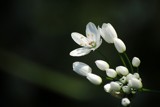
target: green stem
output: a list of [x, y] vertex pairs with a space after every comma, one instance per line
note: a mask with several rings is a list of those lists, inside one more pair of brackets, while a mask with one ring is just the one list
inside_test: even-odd
[[145, 92], [151, 92], [156, 93], [160, 93], [160, 90], [153, 90], [145, 88], [141, 88], [143, 89], [140, 91]]
[[121, 53], [119, 53], [119, 56], [124, 66], [127, 67], [127, 66], [123, 58]]
[[126, 53], [125, 52], [123, 53], [128, 62], [128, 63], [130, 67], [131, 72], [134, 73], [134, 72], [131, 62], [128, 57]]

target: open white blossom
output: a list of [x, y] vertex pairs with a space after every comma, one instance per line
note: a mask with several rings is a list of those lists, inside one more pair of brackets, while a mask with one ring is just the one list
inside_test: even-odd
[[117, 38], [114, 38], [114, 43], [116, 50], [120, 53], [122, 53], [126, 51], [126, 47], [124, 43], [121, 39]]
[[104, 71], [108, 69], [109, 69], [109, 65], [106, 61], [100, 60], [96, 60], [95, 62], [97, 67], [101, 70]]
[[103, 23], [102, 28], [98, 28], [98, 30], [99, 30], [101, 35], [105, 41], [109, 43], [113, 43], [115, 41], [112, 39], [117, 38], [117, 34], [115, 30], [111, 24], [109, 23], [105, 24], [107, 23]]
[[87, 74], [92, 72], [92, 71], [91, 67], [84, 63], [80, 62], [74, 62], [73, 65], [73, 71], [74, 71], [80, 75], [85, 76], [87, 76]]
[[72, 39], [79, 45], [83, 47], [79, 48], [78, 48], [70, 52], [70, 55], [73, 56], [77, 57], [82, 56], [89, 54], [92, 50], [94, 51], [96, 49], [101, 45], [102, 41], [101, 36], [100, 38], [100, 34], [95, 25], [91, 22], [89, 22], [86, 26], [86, 37], [79, 33], [75, 32], [74, 31], [71, 35]]
[[140, 60], [138, 57], [133, 57], [132, 61], [132, 65], [135, 67], [138, 67], [139, 66], [141, 61]]
[[127, 106], [130, 104], [130, 100], [128, 98], [124, 98], [121, 100], [121, 104], [126, 107]]
[[92, 73], [88, 73], [87, 75], [87, 79], [92, 83], [96, 85], [100, 85], [102, 82], [102, 81], [101, 77], [97, 75]]

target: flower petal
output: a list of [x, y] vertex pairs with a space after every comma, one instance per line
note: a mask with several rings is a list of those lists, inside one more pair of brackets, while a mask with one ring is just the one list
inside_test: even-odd
[[73, 39], [78, 45], [83, 46], [87, 46], [88, 45], [88, 41], [86, 37], [79, 33], [75, 32], [71, 33], [72, 40]]
[[94, 23], [90, 22], [86, 25], [86, 34], [89, 41], [95, 41], [96, 43], [97, 39], [99, 42], [100, 38], [100, 35]]
[[78, 48], [70, 52], [70, 56], [72, 56], [77, 57], [86, 55], [90, 53], [91, 51], [91, 49], [83, 47], [84, 48]]

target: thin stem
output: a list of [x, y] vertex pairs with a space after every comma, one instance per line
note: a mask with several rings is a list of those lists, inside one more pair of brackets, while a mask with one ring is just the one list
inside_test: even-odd
[[151, 92], [156, 93], [160, 93], [160, 90], [153, 90], [145, 88], [141, 88], [143, 89], [140, 91], [147, 92]]
[[127, 66], [120, 52], [119, 55], [119, 56], [124, 66], [127, 67]]
[[131, 62], [128, 57], [126, 53], [125, 52], [123, 53], [129, 64], [131, 72], [134, 73], [134, 72]]

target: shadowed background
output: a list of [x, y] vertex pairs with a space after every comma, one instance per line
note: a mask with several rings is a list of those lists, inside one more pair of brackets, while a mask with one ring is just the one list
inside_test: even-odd
[[[95, 1], [91, 0], [86, 1], [78, 0], [12, 0], [7, 0], [0, 3], [1, 5], [0, 14], [1, 12], [0, 23], [1, 27], [0, 32], [0, 72], [1, 94], [0, 106], [3, 107], [49, 107], [53, 107], [57, 105], [61, 107], [67, 106], [70, 107], [86, 107], [90, 106], [95, 107], [99, 106], [102, 107], [117, 107], [120, 102], [121, 101], [104, 92], [103, 85], [99, 86], [96, 86], [88, 82], [85, 78], [80, 76], [73, 72], [72, 67], [72, 63], [75, 61], [81, 61], [87, 63], [93, 68], [93, 72], [100, 75], [105, 75], [105, 73], [97, 69], [94, 63], [95, 60], [104, 58], [96, 53], [96, 51], [84, 57], [76, 58], [69, 56], [69, 52], [74, 49], [80, 47], [71, 39], [70, 34], [75, 31], [80, 33], [85, 34], [85, 27], [88, 22], [92, 22], [96, 24], [96, 26], [100, 26], [104, 23], [111, 23], [116, 30], [118, 35], [125, 43], [127, 47], [127, 53], [130, 58], [136, 56], [141, 59], [140, 74], [142, 78], [144, 87], [152, 89], [160, 89], [159, 71], [160, 29], [160, 18], [159, 9], [160, 5], [158, 0], [106, 0], [102, 1], [96, 0]], [[156, 104], [159, 100], [159, 95], [154, 93], [138, 93], [132, 103], [133, 107], [152, 107], [148, 104]], [[108, 63], [114, 68], [121, 64], [117, 53], [113, 46], [114, 45], [109, 45], [103, 41], [103, 43], [99, 50], [106, 55]]]

